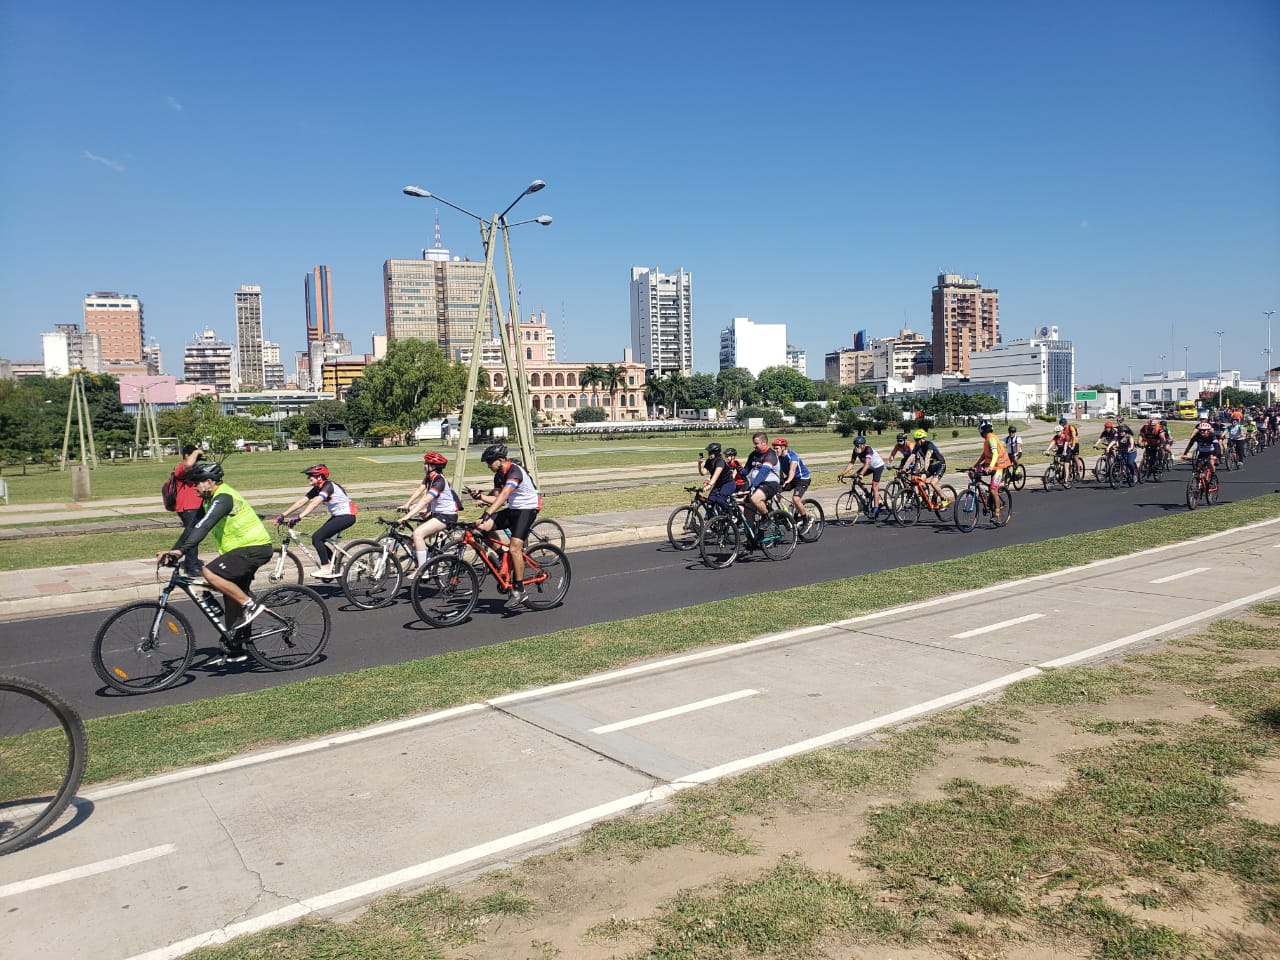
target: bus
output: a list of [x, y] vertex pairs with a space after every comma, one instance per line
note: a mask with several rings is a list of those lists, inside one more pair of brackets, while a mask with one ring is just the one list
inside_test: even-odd
[[1188, 399], [1177, 401], [1174, 413], [1177, 418], [1181, 420], [1195, 420], [1199, 418], [1199, 414], [1196, 401]]

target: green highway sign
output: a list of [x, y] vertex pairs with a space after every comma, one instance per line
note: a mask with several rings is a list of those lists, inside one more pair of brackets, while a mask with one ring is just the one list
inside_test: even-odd
[[1075, 402], [1096, 401], [1097, 399], [1097, 390], [1075, 390]]

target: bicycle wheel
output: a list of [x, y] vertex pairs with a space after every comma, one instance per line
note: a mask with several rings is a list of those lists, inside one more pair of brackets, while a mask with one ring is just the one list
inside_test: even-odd
[[825, 515], [822, 505], [815, 499], [803, 499], [806, 517], [798, 525], [797, 530], [800, 540], [806, 543], [813, 543], [818, 541], [822, 535], [825, 523]]
[[903, 492], [902, 498], [895, 511], [895, 517], [904, 527], [916, 524], [920, 518], [922, 506], [918, 493], [914, 490]]
[[522, 584], [527, 595], [526, 606], [533, 610], [549, 609], [561, 604], [571, 585], [571, 569], [566, 554], [551, 544], [537, 544], [525, 550], [525, 575]]
[[255, 595], [280, 585], [291, 584], [302, 584], [304, 579], [304, 569], [301, 559], [291, 550], [281, 550], [277, 548], [269, 562], [257, 569], [249, 591]]
[[1215, 477], [1208, 481], [1204, 491], [1204, 500], [1207, 505], [1213, 505], [1217, 504], [1219, 497], [1220, 485]]
[[251, 625], [252, 638], [246, 645], [253, 658], [263, 666], [276, 671], [292, 670], [307, 666], [318, 660], [329, 638], [331, 623], [330, 614], [322, 598], [311, 588], [300, 585], [285, 585], [268, 591], [256, 599], [265, 609]]
[[1123, 481], [1123, 474], [1124, 468], [1121, 460], [1115, 460], [1110, 466], [1107, 476], [1107, 482], [1112, 489], [1116, 489]]
[[768, 559], [775, 561], [785, 560], [794, 552], [798, 539], [797, 527], [792, 517], [784, 511], [771, 511], [759, 520], [756, 532], [757, 541], [762, 551]]
[[1008, 524], [1012, 514], [1012, 497], [1010, 492], [1002, 486], [998, 490], [999, 504], [999, 511], [992, 518], [993, 527], [1002, 527]]
[[976, 525], [978, 514], [978, 503], [977, 496], [974, 490], [970, 488], [961, 493], [956, 501], [955, 518], [955, 525], [963, 532], [967, 533], [972, 531]]
[[87, 740], [82, 720], [74, 709], [61, 697], [44, 686], [12, 676], [0, 676], [0, 854], [9, 853], [29, 844], [56, 820], [71, 800], [81, 781], [87, 757]]
[[941, 502], [934, 511], [937, 518], [941, 521], [945, 520], [944, 511], [950, 511], [954, 518], [955, 506], [958, 501], [958, 495], [956, 489], [950, 484], [940, 485], [943, 493], [943, 500], [947, 502], [944, 507]]
[[676, 550], [683, 551], [691, 549], [697, 546], [702, 520], [698, 509], [692, 505], [685, 505], [675, 509], [669, 517], [667, 524], [667, 535], [670, 543]]
[[92, 660], [96, 673], [107, 685], [120, 692], [131, 695], [159, 691], [172, 686], [185, 674], [194, 656], [195, 640], [190, 623], [181, 612], [155, 601], [144, 601], [126, 605], [113, 612], [98, 630], [92, 645]]
[[472, 566], [459, 556], [449, 554], [431, 558], [411, 581], [410, 596], [415, 612], [421, 621], [432, 627], [448, 627], [463, 621], [470, 615], [478, 600], [479, 591], [478, 580]]
[[1057, 471], [1055, 465], [1051, 463], [1047, 466], [1045, 471], [1042, 475], [1042, 482], [1044, 490], [1047, 492], [1052, 490], [1057, 481]]
[[1198, 477], [1194, 477], [1188, 481], [1185, 490], [1185, 501], [1188, 509], [1192, 510], [1196, 509], [1199, 504], [1200, 494], [1200, 482]]
[[393, 553], [384, 554], [382, 546], [361, 548], [350, 556], [340, 575], [340, 582], [344, 595], [349, 602], [362, 609], [374, 609], [392, 604], [403, 582], [403, 571], [398, 557]]
[[861, 503], [854, 491], [846, 491], [837, 498], [835, 505], [835, 514], [836, 522], [847, 525], [855, 523], [861, 511]]
[[544, 544], [549, 544], [562, 552], [565, 550], [565, 535], [562, 527], [555, 519], [545, 518], [540, 518], [531, 527], [527, 543], [528, 546]]
[[699, 550], [702, 561], [706, 566], [716, 569], [727, 568], [735, 561], [741, 549], [741, 530], [737, 522], [731, 516], [720, 514], [712, 517], [703, 525], [699, 538]]

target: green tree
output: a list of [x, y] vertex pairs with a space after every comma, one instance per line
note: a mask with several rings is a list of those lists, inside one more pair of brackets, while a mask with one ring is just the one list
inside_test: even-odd
[[892, 403], [883, 403], [873, 408], [871, 412], [871, 418], [874, 422], [886, 424], [897, 424], [901, 422], [903, 417], [901, 408], [897, 405]]
[[587, 406], [579, 408], [573, 412], [572, 418], [575, 423], [582, 423], [603, 422], [608, 419], [608, 413], [603, 407], [597, 406]]
[[501, 427], [514, 428], [514, 418], [511, 408], [506, 405], [486, 402], [478, 402], [473, 406], [472, 413], [471, 426], [476, 432], [478, 436], [490, 433], [494, 428]]
[[617, 420], [617, 408], [616, 397], [618, 390], [626, 385], [626, 372], [625, 368], [611, 362], [603, 369], [601, 384], [609, 393], [611, 404], [611, 418]]
[[689, 377], [690, 406], [698, 409], [711, 408], [720, 406], [718, 398], [719, 393], [716, 379], [713, 375], [706, 373], [695, 373]]
[[776, 405], [788, 401], [792, 402], [816, 399], [816, 391], [811, 381], [790, 367], [781, 365], [766, 368], [761, 371], [756, 383], [756, 390], [765, 402]]
[[[383, 359], [368, 366], [355, 391], [355, 408], [352, 412], [352, 423], [363, 432], [377, 425], [394, 426], [400, 434], [408, 434], [424, 421], [439, 417], [458, 407], [465, 399], [467, 371], [462, 365], [449, 361], [438, 344], [411, 338], [391, 342]], [[352, 403], [350, 390], [347, 402]]]
[[[580, 385], [585, 388], [600, 388], [604, 386], [606, 377], [605, 368], [595, 364], [588, 364], [580, 371], [579, 378]], [[593, 390], [592, 401], [598, 399], [598, 393]]]
[[796, 415], [796, 423], [800, 426], [826, 426], [830, 418], [830, 409], [812, 404], [798, 408]]
[[721, 408], [725, 410], [732, 410], [744, 403], [752, 402], [756, 398], [757, 382], [755, 377], [748, 369], [741, 367], [730, 367], [720, 371], [716, 376], [716, 385]]
[[965, 413], [978, 416], [987, 415], [992, 415], [1002, 412], [1004, 408], [1003, 403], [993, 396], [986, 393], [977, 393], [968, 396], [966, 406]]

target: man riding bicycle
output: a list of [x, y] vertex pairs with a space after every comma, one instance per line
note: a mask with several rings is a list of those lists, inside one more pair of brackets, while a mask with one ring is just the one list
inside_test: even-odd
[[494, 473], [493, 491], [487, 494], [474, 490], [467, 490], [474, 499], [487, 505], [475, 527], [485, 533], [496, 529], [508, 529], [511, 535], [509, 543], [513, 574], [511, 594], [505, 605], [506, 609], [513, 610], [523, 606], [528, 599], [523, 587], [525, 564], [523, 548], [541, 506], [541, 497], [526, 471], [509, 459], [506, 444], [494, 443], [484, 450], [480, 458]]
[[1165, 445], [1167, 434], [1157, 417], [1152, 416], [1147, 423], [1139, 431], [1138, 438], [1143, 450], [1144, 469], [1150, 469], [1151, 465], [1158, 460], [1161, 448]]
[[1083, 477], [1084, 469], [1084, 463], [1080, 455], [1080, 443], [1078, 430], [1074, 424], [1069, 423], [1065, 417], [1060, 417], [1058, 425], [1062, 428], [1065, 445], [1064, 455], [1068, 458], [1068, 469], [1070, 469], [1070, 463], [1074, 462], [1077, 466], [1078, 475]]
[[1187, 454], [1194, 448], [1196, 452], [1195, 459], [1196, 466], [1206, 465], [1208, 470], [1210, 486], [1216, 486], [1216, 465], [1218, 457], [1222, 455], [1222, 448], [1219, 441], [1215, 435], [1212, 425], [1207, 421], [1200, 421], [1195, 432], [1190, 439], [1180, 459], [1185, 460], [1193, 459]]
[[858, 435], [855, 439], [850, 461], [837, 477], [840, 482], [855, 474], [860, 477], [870, 473], [873, 510], [872, 519], [878, 516], [880, 509], [880, 498], [879, 485], [886, 465], [884, 460], [867, 442], [865, 435]]
[[736, 471], [730, 468], [727, 460], [723, 457], [721, 444], [713, 441], [706, 446], [706, 458], [699, 456], [699, 471], [708, 474], [703, 484], [703, 492], [709, 502], [720, 508], [725, 509], [729, 508], [729, 499], [736, 491]]
[[745, 466], [749, 493], [743, 505], [759, 516], [763, 516], [768, 512], [767, 503], [780, 489], [779, 457], [771, 448], [768, 436], [762, 432], [753, 433], [752, 440], [755, 448], [748, 457]]
[[911, 453], [903, 462], [902, 470], [923, 473], [925, 481], [934, 492], [942, 508], [949, 507], [950, 501], [945, 498], [939, 482], [946, 471], [946, 459], [934, 441], [928, 438], [925, 429], [916, 429], [912, 436], [913, 443]]
[[1007, 433], [1004, 439], [1005, 446], [1012, 464], [1017, 465], [1020, 461], [1022, 454], [1022, 438], [1018, 435], [1016, 426], [1010, 423], [1007, 428]]
[[781, 490], [790, 492], [798, 527], [802, 530], [807, 527], [809, 519], [803, 502], [803, 498], [811, 483], [811, 473], [797, 453], [789, 448], [789, 442], [786, 438], [778, 437], [773, 440], [772, 446], [779, 459], [779, 474], [782, 481]]
[[232, 642], [223, 656], [211, 662], [216, 665], [244, 662], [249, 657], [243, 645], [251, 636], [250, 623], [265, 610], [248, 592], [256, 571], [272, 559], [272, 536], [255, 511], [234, 488], [223, 482], [224, 472], [221, 464], [199, 462], [187, 472], [186, 479], [195, 485], [203, 500], [200, 516], [196, 523], [185, 529], [174, 547], [157, 555], [158, 560], [176, 563], [189, 549], [193, 550], [210, 534], [219, 552], [219, 557], [204, 564], [203, 575], [209, 586], [223, 595], [225, 622], [234, 633]]
[[1011, 464], [1007, 450], [989, 423], [983, 423], [980, 427], [980, 434], [983, 440], [982, 450], [970, 474], [975, 473], [979, 476], [988, 476], [991, 489], [992, 512], [998, 518], [1000, 514], [1000, 500], [998, 493], [1002, 471]]

